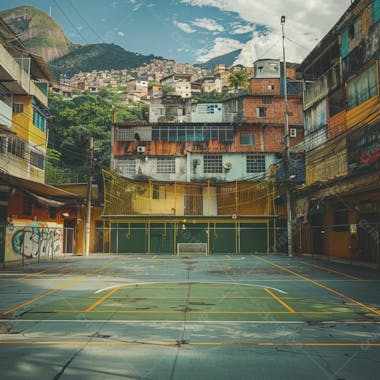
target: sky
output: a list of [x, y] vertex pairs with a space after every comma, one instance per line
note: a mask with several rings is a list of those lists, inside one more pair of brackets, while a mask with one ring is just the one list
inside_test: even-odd
[[62, 27], [66, 35], [72, 42], [81, 44], [105, 42], [118, 44], [127, 50], [143, 54], [153, 54], [184, 63], [200, 63], [241, 48], [242, 52], [235, 63], [251, 66], [257, 58], [282, 58], [282, 32], [280, 20], [282, 15], [286, 15], [286, 22], [284, 26], [286, 55], [286, 61], [301, 62], [313, 48], [334, 25], [350, 5], [351, 0], [226, 0], [0, 0], [0, 10], [23, 5], [31, 5], [51, 14]]

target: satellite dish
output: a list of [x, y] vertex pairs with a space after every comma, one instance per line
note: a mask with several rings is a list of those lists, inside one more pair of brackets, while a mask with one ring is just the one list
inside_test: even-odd
[[223, 166], [226, 170], [230, 170], [232, 167], [232, 163], [230, 162], [225, 162], [224, 164], [223, 162]]

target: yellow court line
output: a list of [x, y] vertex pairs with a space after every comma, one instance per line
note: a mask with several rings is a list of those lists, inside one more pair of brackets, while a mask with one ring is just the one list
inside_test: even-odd
[[300, 278], [319, 287], [332, 293], [349, 301], [354, 303], [364, 309], [376, 315], [380, 315], [380, 311], [368, 306], [363, 303], [352, 298], [340, 292], [322, 284], [318, 282], [296, 272], [282, 266], [274, 263], [269, 260], [256, 256], [252, 256], [259, 260], [266, 263], [271, 265], [277, 268], [292, 274], [295, 276]]
[[[187, 311], [187, 313], [194, 314], [229, 314], [233, 315], [258, 314], [264, 314], [268, 315], [277, 314], [285, 314], [289, 315], [289, 311], [278, 311], [274, 312], [268, 311], [213, 311], [203, 310], [195, 311]], [[116, 313], [149, 314], [171, 314], [184, 313], [180, 310], [123, 310], [118, 310], [93, 310], [88, 313]], [[347, 313], [354, 313], [350, 310], [345, 311], [341, 311], [309, 312], [305, 312], [299, 311], [291, 314], [304, 314], [321, 315], [325, 315]], [[88, 311], [84, 310], [72, 310], [58, 309], [53, 312], [60, 313], [84, 313]], [[33, 313], [38, 314], [38, 310]]]
[[118, 291], [119, 289], [120, 288], [115, 288], [102, 297], [96, 302], [90, 306], [86, 309], [86, 312], [91, 312], [97, 306], [101, 304], [108, 298]]
[[277, 301], [286, 308], [289, 312], [294, 313], [296, 313], [294, 309], [292, 308], [282, 300], [270, 290], [268, 288], [264, 288], [265, 291], [269, 294]]
[[356, 280], [363, 280], [360, 277], [352, 275], [337, 271], [327, 267], [321, 266], [318, 265], [305, 262], [301, 262], [302, 264], [324, 270], [328, 272], [330, 272], [341, 275], [342, 276]]
[[33, 303], [48, 296], [66, 288], [96, 273], [117, 262], [122, 260], [122, 258], [119, 258], [108, 263], [99, 268], [92, 270], [88, 273], [75, 278], [59, 286], [32, 299], [22, 303], [2, 313], [3, 316], [9, 315], [11, 313], [17, 310]]
[[153, 259], [157, 258], [157, 255], [152, 256], [152, 260]]
[[20, 280], [24, 280], [34, 276], [36, 276], [50, 271], [63, 268], [72, 264], [73, 263], [66, 263], [66, 264], [59, 266], [57, 266], [53, 268], [49, 268], [39, 272], [31, 273], [27, 275], [25, 275], [19, 278]]
[[224, 256], [228, 259], [231, 259], [231, 256], [228, 255]]
[[[227, 346], [254, 346], [261, 347], [259, 346], [268, 347], [380, 347], [380, 343], [369, 343], [367, 342], [359, 343], [320, 342], [238, 342], [234, 341], [230, 342], [192, 342], [190, 341], [185, 344], [194, 346], [201, 345], [216, 346], [220, 345]], [[0, 341], [0, 345], [84, 345], [82, 344], [91, 345], [148, 345], [177, 346], [179, 342], [159, 341], [84, 341], [39, 341], [17, 340], [12, 341]]]
[[[238, 342], [234, 341], [228, 342], [197, 342], [188, 341], [185, 345], [202, 346], [200, 345], [216, 346], [220, 345], [229, 346], [254, 346], [261, 347], [259, 346], [268, 347], [380, 347], [380, 343], [369, 343], [367, 342], [359, 343], [320, 342]], [[39, 341], [17, 340], [12, 341], [0, 341], [0, 345], [84, 345], [82, 344], [91, 345], [151, 345], [174, 346], [179, 346], [177, 341], [168, 342], [170, 341], [84, 341]]]

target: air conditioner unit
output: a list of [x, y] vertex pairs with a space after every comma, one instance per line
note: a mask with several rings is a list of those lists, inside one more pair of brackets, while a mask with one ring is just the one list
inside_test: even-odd
[[137, 146], [137, 152], [140, 153], [144, 153], [145, 151], [145, 147], [143, 146]]
[[297, 129], [295, 128], [290, 128], [290, 137], [297, 137]]

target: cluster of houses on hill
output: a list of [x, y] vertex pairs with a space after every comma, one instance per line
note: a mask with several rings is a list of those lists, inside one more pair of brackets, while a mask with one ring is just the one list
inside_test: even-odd
[[[136, 253], [177, 253], [178, 243], [204, 243], [209, 253], [286, 252], [286, 190], [290, 189], [293, 214], [293, 243], [299, 253], [309, 253], [380, 264], [380, 104], [379, 100], [380, 0], [356, 0], [299, 66], [285, 65], [277, 59], [262, 59], [254, 62], [252, 68], [216, 66], [212, 79], [201, 72], [168, 72], [162, 78], [152, 77], [145, 81], [125, 76], [125, 91], [149, 101], [149, 122], [130, 123], [113, 120], [111, 170], [104, 170], [104, 199], [93, 209], [91, 224], [91, 252]], [[86, 185], [68, 185], [60, 189], [44, 184], [48, 108], [47, 89], [53, 80], [47, 66], [14, 38], [11, 30], [2, 21], [0, 25], [1, 41], [9, 41], [0, 45], [0, 123], [1, 143], [0, 204], [1, 262], [34, 255], [83, 251], [83, 229], [86, 212]], [[192, 95], [195, 91], [223, 92], [228, 84], [228, 76], [235, 70], [249, 71], [249, 93], [214, 102], [195, 102]], [[289, 141], [289, 160], [284, 153], [285, 141]], [[289, 125], [289, 134], [285, 136], [285, 124]]]

